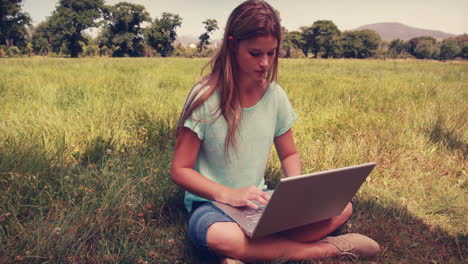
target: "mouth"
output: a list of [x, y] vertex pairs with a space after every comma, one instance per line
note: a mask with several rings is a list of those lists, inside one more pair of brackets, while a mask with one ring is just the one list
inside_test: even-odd
[[263, 76], [266, 72], [266, 70], [256, 70], [255, 72], [259, 75]]

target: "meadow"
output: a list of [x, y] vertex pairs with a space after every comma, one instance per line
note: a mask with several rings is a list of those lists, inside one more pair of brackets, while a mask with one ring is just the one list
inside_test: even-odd
[[[201, 68], [207, 63], [207, 59], [157, 58], [93, 58], [73, 59], [37, 58], [0, 59], [0, 263], [216, 263], [215, 259], [200, 255], [191, 246], [186, 235], [186, 213], [183, 207], [183, 191], [171, 181], [169, 170], [173, 152], [175, 127], [187, 93], [200, 76]], [[466, 263], [468, 246], [467, 173], [468, 135], [468, 63], [464, 62], [284, 59], [280, 61], [279, 82], [288, 95], [299, 117], [293, 129], [305, 173], [374, 161], [378, 165], [356, 196], [354, 214], [342, 232], [358, 232], [370, 236], [380, 243], [382, 251], [377, 257], [356, 263]], [[283, 174], [274, 150], [267, 166], [266, 176], [269, 187], [273, 189]], [[350, 260], [332, 258], [310, 263], [342, 263]]]

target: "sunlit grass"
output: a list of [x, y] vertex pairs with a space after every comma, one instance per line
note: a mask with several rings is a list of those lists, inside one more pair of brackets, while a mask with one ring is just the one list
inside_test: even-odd
[[[203, 263], [212, 261], [196, 253], [186, 238], [186, 216], [182, 203], [183, 191], [170, 181], [169, 169], [174, 143], [174, 131], [178, 116], [189, 89], [198, 79], [206, 59], [70, 59], [30, 58], [32, 59], [0, 59], [0, 262], [70, 263]], [[346, 230], [370, 235], [382, 245], [383, 251], [374, 261], [382, 263], [459, 263], [466, 259], [467, 205], [467, 159], [468, 64], [418, 61], [336, 60], [281, 60], [279, 82], [285, 89], [299, 117], [293, 129], [296, 142], [302, 158], [304, 173], [374, 161], [379, 164], [357, 196], [355, 213]], [[278, 159], [273, 153], [267, 167], [267, 181], [273, 189], [281, 174]], [[323, 263], [334, 263], [339, 260], [331, 259]]]

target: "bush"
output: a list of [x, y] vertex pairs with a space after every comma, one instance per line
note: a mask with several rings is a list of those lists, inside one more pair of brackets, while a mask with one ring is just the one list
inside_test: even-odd
[[0, 54], [4, 55], [2, 56], [0, 56], [1, 57], [5, 57], [6, 55], [6, 51], [7, 49], [6, 45], [0, 45]]
[[24, 55], [31, 56], [33, 52], [33, 45], [31, 43], [27, 43], [26, 47], [23, 49], [22, 54]]
[[83, 56], [92, 57], [101, 55], [100, 54], [100, 50], [98, 46], [96, 45], [88, 45], [83, 47]]
[[206, 48], [208, 49], [203, 49], [202, 52], [198, 53], [198, 56], [201, 57], [211, 57], [215, 54], [216, 50], [217, 49], [211, 48]]
[[173, 54], [174, 55], [180, 57], [191, 58], [198, 57], [198, 49], [179, 45], [181, 46], [177, 46]]
[[442, 44], [440, 50], [440, 59], [446, 60], [450, 60], [460, 55], [461, 51], [461, 47], [460, 47], [455, 39], [446, 39], [442, 41]]
[[153, 48], [150, 46], [145, 45], [145, 57], [157, 57], [158, 55], [157, 51]]
[[305, 56], [303, 52], [299, 49], [293, 48], [291, 48], [290, 53], [290, 58], [296, 58], [294, 59], [301, 58], [305, 58]]
[[216, 53], [217, 49], [215, 48], [208, 48], [204, 49], [200, 52], [199, 52], [197, 47], [191, 47], [187, 46], [177, 45], [173, 53], [173, 56], [180, 57], [190, 58], [203, 57], [211, 57]]
[[468, 59], [468, 45], [464, 45], [466, 46], [463, 46], [461, 51], [461, 55], [464, 59]]
[[112, 52], [113, 53], [112, 49], [111, 49], [107, 46], [105, 45], [101, 47], [99, 51], [99, 55], [102, 56], [111, 56]]
[[11, 46], [11, 47], [7, 49], [6, 53], [8, 57], [13, 57], [17, 56], [21, 54], [21, 50], [17, 47], [15, 46]]

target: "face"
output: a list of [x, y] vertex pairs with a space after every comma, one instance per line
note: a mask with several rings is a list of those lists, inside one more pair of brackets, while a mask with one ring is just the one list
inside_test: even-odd
[[250, 79], [256, 81], [263, 80], [275, 57], [276, 56], [277, 40], [274, 36], [270, 35], [266, 36], [261, 36], [253, 39], [243, 40], [239, 42], [236, 54], [236, 58], [239, 66], [240, 74], [239, 78], [245, 78]]

